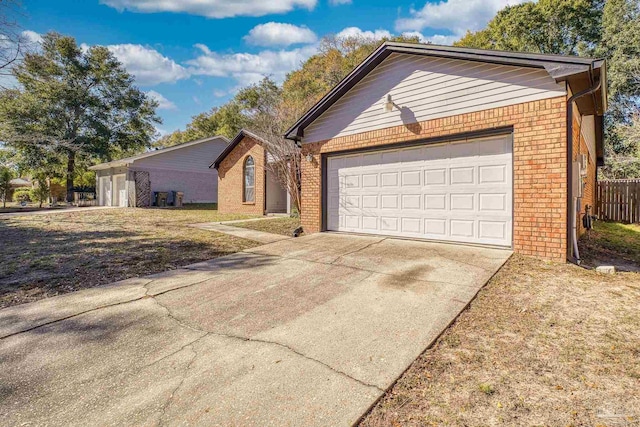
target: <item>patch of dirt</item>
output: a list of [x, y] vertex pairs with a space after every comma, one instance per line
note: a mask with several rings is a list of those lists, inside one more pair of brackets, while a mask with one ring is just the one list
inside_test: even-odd
[[221, 215], [209, 205], [188, 205], [181, 209], [117, 209], [16, 217], [0, 220], [0, 308], [38, 300], [44, 298], [129, 278], [175, 269], [182, 266], [230, 254], [257, 245], [257, 243], [228, 235], [192, 228], [187, 224], [249, 218], [241, 215]]
[[429, 350], [425, 351], [364, 419], [362, 426], [417, 426], [440, 425], [480, 426], [493, 425], [516, 426], [544, 425], [565, 426], [626, 426], [640, 424], [640, 314], [640, 273], [624, 273], [605, 275], [573, 265], [555, 263], [514, 255], [479, 294], [469, 307]]

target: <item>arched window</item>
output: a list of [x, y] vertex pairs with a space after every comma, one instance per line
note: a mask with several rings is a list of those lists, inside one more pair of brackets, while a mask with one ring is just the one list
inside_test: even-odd
[[253, 158], [249, 155], [245, 160], [244, 164], [244, 168], [243, 195], [243, 202], [255, 202], [255, 167]]

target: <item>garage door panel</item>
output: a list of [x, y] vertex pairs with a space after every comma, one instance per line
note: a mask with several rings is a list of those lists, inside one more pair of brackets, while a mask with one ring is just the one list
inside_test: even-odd
[[471, 219], [467, 220], [459, 219], [450, 220], [450, 232], [451, 236], [458, 237], [471, 238], [475, 237], [474, 234], [474, 221]]
[[327, 164], [328, 184], [327, 228], [331, 230], [367, 233], [510, 246], [512, 237], [512, 145], [510, 135], [463, 142], [328, 158]]
[[425, 179], [425, 186], [441, 186], [447, 184], [446, 175], [447, 177], [447, 170], [444, 166], [443, 168], [433, 169], [428, 169], [424, 171]]
[[409, 171], [401, 171], [401, 180], [402, 186], [421, 186], [421, 170], [413, 170]]
[[507, 225], [506, 221], [492, 221], [481, 220], [479, 223], [479, 239], [489, 239], [502, 240], [506, 238], [506, 229]]
[[402, 194], [402, 209], [405, 210], [412, 209], [417, 210], [421, 209], [421, 194]]
[[381, 186], [384, 187], [397, 187], [398, 185], [398, 173], [396, 172], [392, 172], [390, 173], [382, 173], [381, 176]]
[[425, 202], [424, 209], [428, 211], [445, 211], [447, 208], [447, 193], [443, 194], [425, 194], [424, 198]]
[[362, 228], [365, 230], [371, 231], [373, 230], [377, 231], [378, 229], [378, 218], [375, 216], [363, 216], [362, 219]]
[[499, 183], [506, 184], [507, 182], [507, 176], [506, 165], [502, 164], [497, 165], [487, 165], [479, 167], [479, 175], [478, 182], [481, 184], [495, 184]]
[[403, 217], [401, 222], [402, 228], [401, 226], [401, 231], [405, 233], [417, 234], [421, 234], [421, 219], [412, 217]]
[[475, 183], [474, 176], [475, 168], [466, 166], [459, 166], [455, 167], [450, 167], [450, 179], [449, 183], [453, 186], [473, 184]]
[[479, 193], [479, 209], [481, 212], [485, 212], [489, 211], [494, 212], [505, 212], [507, 207], [507, 193]]
[[399, 221], [397, 217], [381, 217], [381, 230], [389, 232], [387, 231], [397, 232], [398, 230], [398, 223]]
[[378, 176], [377, 172], [372, 174], [363, 174], [362, 177], [362, 187], [365, 188], [374, 188], [374, 189], [378, 187]]
[[424, 227], [425, 235], [431, 238], [440, 239], [444, 239], [447, 235], [447, 218], [425, 218], [424, 223]]
[[398, 200], [399, 196], [396, 194], [387, 195], [389, 194], [385, 195], [381, 195], [381, 208], [384, 209], [398, 209]]
[[474, 211], [474, 193], [461, 193], [459, 194], [450, 194], [450, 211], [459, 211], [461, 210], [466, 211]]

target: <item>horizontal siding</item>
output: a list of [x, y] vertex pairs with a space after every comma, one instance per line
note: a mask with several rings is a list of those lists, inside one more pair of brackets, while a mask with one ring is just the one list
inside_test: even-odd
[[[590, 156], [595, 164], [596, 158], [596, 146], [595, 123], [595, 117], [592, 115], [588, 116], [583, 116], [581, 124], [581, 132], [589, 151]], [[577, 107], [573, 110], [576, 111]]]
[[228, 144], [223, 138], [210, 141], [163, 153], [159, 153], [155, 155], [134, 161], [132, 166], [137, 169], [144, 168], [165, 169], [170, 170], [205, 173], [215, 174], [214, 169], [209, 169], [209, 165], [211, 165]]
[[[565, 85], [556, 83], [544, 69], [508, 66], [442, 58], [435, 58], [393, 53], [309, 126], [305, 130], [304, 142], [315, 142], [368, 131], [455, 115], [566, 95]], [[395, 106], [392, 112], [384, 112], [384, 105], [387, 94], [391, 94]]]

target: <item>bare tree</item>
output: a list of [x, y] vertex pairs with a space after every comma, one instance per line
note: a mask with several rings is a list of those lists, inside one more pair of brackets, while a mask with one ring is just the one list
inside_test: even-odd
[[269, 135], [263, 135], [264, 147], [267, 153], [267, 162], [265, 167], [267, 171], [271, 173], [274, 178], [289, 194], [296, 210], [301, 213], [301, 194], [300, 190], [301, 172], [301, 151], [294, 141], [287, 140], [278, 135], [271, 134]]
[[33, 44], [25, 34], [18, 23], [17, 19], [21, 12], [21, 3], [17, 0], [0, 0], [0, 76], [10, 76], [12, 73], [12, 69], [23, 57], [26, 50]]
[[300, 193], [301, 163], [300, 155], [301, 151], [295, 142], [283, 138], [283, 134], [294, 118], [291, 110], [282, 98], [282, 89], [269, 78], [265, 78], [261, 82], [242, 89], [236, 96], [235, 101], [239, 102], [248, 120], [249, 130], [254, 133], [264, 141], [264, 147], [267, 153], [267, 159], [266, 170], [271, 173], [275, 180], [288, 192], [297, 211], [301, 213]]

